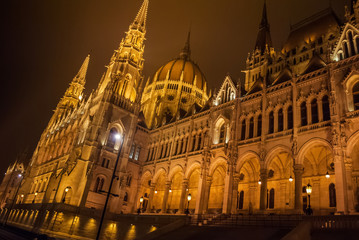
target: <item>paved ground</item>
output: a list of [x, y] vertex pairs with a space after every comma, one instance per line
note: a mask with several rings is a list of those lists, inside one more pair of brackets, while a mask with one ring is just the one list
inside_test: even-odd
[[49, 238], [48, 238], [44, 235], [39, 235], [20, 229], [12, 227], [7, 226], [5, 227], [0, 227], [0, 240], [29, 240], [36, 239], [40, 240], [51, 239]]
[[320, 231], [315, 231], [310, 235], [312, 236], [311, 240], [358, 240], [359, 238], [359, 229], [357, 230], [350, 230], [330, 231], [324, 231], [326, 232]]
[[160, 240], [169, 240], [167, 239], [176, 240], [198, 240], [202, 239], [211, 240], [225, 240], [240, 239], [263, 240], [275, 240], [280, 239], [288, 233], [291, 229], [262, 228], [235, 228], [213, 227], [205, 227], [187, 226], [167, 234], [157, 239]]

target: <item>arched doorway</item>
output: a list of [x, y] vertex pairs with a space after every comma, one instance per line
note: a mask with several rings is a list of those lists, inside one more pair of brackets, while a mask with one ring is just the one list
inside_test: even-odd
[[213, 172], [208, 203], [208, 212], [211, 213], [221, 213], [222, 211], [224, 194], [224, 190], [226, 170], [225, 166], [219, 164]]

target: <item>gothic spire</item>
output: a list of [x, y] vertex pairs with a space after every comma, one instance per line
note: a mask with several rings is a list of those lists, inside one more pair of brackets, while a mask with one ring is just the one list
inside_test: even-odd
[[267, 13], [266, 0], [265, 0], [263, 10], [261, 22], [259, 28], [259, 30], [255, 47], [256, 50], [257, 48], [263, 53], [266, 49], [268, 45], [268, 48], [272, 47], [272, 42], [270, 32], [270, 26], [268, 22]]
[[87, 55], [77, 74], [75, 76], [66, 91], [63, 98], [61, 100], [58, 105], [58, 108], [65, 109], [73, 109], [77, 106], [78, 102], [82, 100], [83, 88], [84, 90], [86, 80], [86, 76], [90, 58], [90, 55]]
[[149, 0], [144, 0], [144, 1], [134, 21], [131, 25], [130, 28], [132, 29], [136, 29], [142, 32], [145, 32], [146, 28], [146, 21], [148, 8], [149, 2]]
[[185, 45], [180, 54], [180, 56], [182, 59], [189, 60], [191, 54], [190, 43], [190, 39], [191, 31], [189, 31], [188, 34], [187, 39]]
[[76, 75], [73, 80], [73, 82], [77, 82], [83, 84], [85, 84], [85, 79], [87, 72], [88, 67], [90, 58], [90, 55], [88, 54], [83, 63], [81, 67]]

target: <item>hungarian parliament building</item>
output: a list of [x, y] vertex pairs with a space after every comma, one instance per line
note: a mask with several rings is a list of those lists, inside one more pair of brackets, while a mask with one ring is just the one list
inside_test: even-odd
[[[12, 204], [12, 220], [24, 213], [36, 213], [37, 221], [46, 222], [50, 210], [74, 211], [85, 209], [102, 211], [109, 191], [108, 214], [137, 214], [180, 215], [186, 212], [192, 215], [203, 214], [303, 214], [310, 204], [314, 215], [351, 214], [359, 211], [359, 1], [346, 8], [343, 22], [331, 9], [324, 10], [292, 26], [288, 37], [282, 49], [273, 48], [265, 3], [256, 41], [246, 60], [245, 77], [235, 82], [229, 75], [225, 76], [219, 90], [213, 93], [209, 88], [205, 75], [191, 57], [190, 34], [178, 56], [157, 69], [152, 78], [144, 79], [143, 75], [147, 10], [150, 1], [144, 0], [134, 20], [110, 60], [97, 88], [87, 98], [83, 97], [90, 55], [86, 57], [78, 73], [70, 83], [42, 134], [29, 162], [25, 163], [19, 160], [10, 165], [0, 187], [1, 213], [6, 212]], [[311, 194], [306, 193], [309, 185]]]

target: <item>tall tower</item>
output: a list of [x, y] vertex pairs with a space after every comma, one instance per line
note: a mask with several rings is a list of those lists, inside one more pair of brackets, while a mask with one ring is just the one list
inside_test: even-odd
[[50, 124], [55, 121], [59, 119], [70, 111], [71, 111], [76, 108], [81, 100], [82, 100], [84, 87], [86, 82], [86, 75], [89, 63], [90, 55], [88, 55], [85, 59], [80, 69], [76, 75], [73, 79], [66, 91], [64, 95], [59, 102], [57, 106], [54, 114], [50, 122]]
[[111, 82], [111, 87], [113, 91], [122, 97], [134, 102], [137, 98], [139, 94], [138, 89], [142, 80], [142, 73], [144, 62], [143, 56], [144, 52], [144, 45], [146, 30], [146, 20], [149, 2], [149, 0], [144, 0], [144, 1], [136, 17], [130, 26], [125, 38], [121, 42], [119, 48], [114, 53], [107, 68], [108, 68], [104, 77], [99, 85], [98, 93], [101, 94]]
[[267, 46], [269, 48], [273, 47], [270, 32], [270, 26], [268, 22], [267, 16], [267, 12], [266, 1], [264, 3], [262, 17], [261, 22], [259, 27], [259, 31], [257, 37], [255, 48], [256, 49], [258, 48], [261, 52], [262, 53], [266, 50]]

